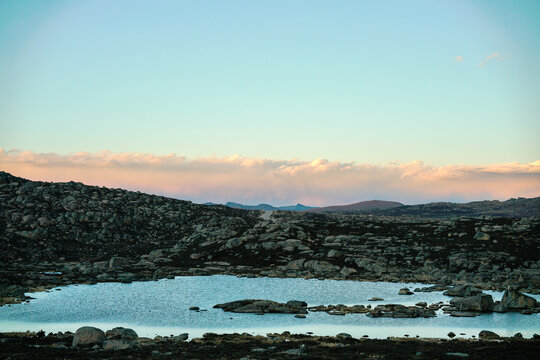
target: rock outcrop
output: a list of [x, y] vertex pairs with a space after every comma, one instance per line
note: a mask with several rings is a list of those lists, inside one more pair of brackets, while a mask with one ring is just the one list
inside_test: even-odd
[[451, 300], [450, 304], [458, 310], [456, 311], [470, 311], [485, 312], [489, 312], [493, 311], [494, 304], [492, 296], [487, 294], [480, 294], [480, 295], [464, 297], [458, 297]]
[[500, 303], [502, 308], [502, 309], [506, 309], [511, 311], [516, 310], [533, 309], [537, 306], [537, 302], [534, 298], [514, 290], [506, 290]]

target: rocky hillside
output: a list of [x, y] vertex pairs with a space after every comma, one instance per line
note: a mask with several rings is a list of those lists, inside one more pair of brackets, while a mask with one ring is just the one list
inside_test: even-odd
[[[504, 201], [480, 201], [464, 203], [439, 202], [414, 205], [406, 205], [384, 209], [368, 209], [360, 212], [377, 215], [394, 216], [410, 216], [430, 218], [444, 218], [490, 216], [495, 217], [517, 218], [524, 217], [540, 217], [540, 197], [534, 198], [525, 198], [511, 199]], [[352, 211], [343, 211], [347, 213]]]
[[89, 186], [78, 183], [51, 183], [31, 181], [0, 173], [0, 298], [20, 294], [23, 289], [82, 282], [148, 280], [176, 275], [233, 274], [249, 276], [311, 277], [366, 280], [411, 281], [444, 284], [472, 283], [483, 288], [504, 288], [509, 285], [522, 291], [540, 292], [540, 219], [532, 217], [512, 218], [493, 218], [488, 216], [435, 219], [344, 214], [322, 214], [277, 211], [273, 213], [233, 209], [228, 207], [199, 205], [184, 201], [123, 190]]
[[133, 257], [149, 252], [155, 248], [172, 247], [199, 228], [209, 230], [219, 228], [228, 238], [253, 227], [258, 220], [259, 213], [237, 210], [222, 206], [203, 206], [184, 201], [123, 190], [85, 185], [81, 183], [56, 183], [36, 182], [16, 177], [4, 172], [0, 172], [0, 232], [2, 239], [0, 246], [0, 261], [6, 261], [77, 260], [92, 259], [108, 259], [114, 255]]

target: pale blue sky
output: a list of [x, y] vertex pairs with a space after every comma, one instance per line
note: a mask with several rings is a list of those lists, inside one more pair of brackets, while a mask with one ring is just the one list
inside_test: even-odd
[[50, 1], [0, 0], [0, 148], [65, 153], [84, 151], [145, 152], [157, 154], [175, 153], [189, 157], [240, 154], [250, 157], [309, 160], [316, 158], [364, 163], [422, 160], [432, 165], [531, 162], [540, 158], [540, 1], [429, 1], [133, 1]]

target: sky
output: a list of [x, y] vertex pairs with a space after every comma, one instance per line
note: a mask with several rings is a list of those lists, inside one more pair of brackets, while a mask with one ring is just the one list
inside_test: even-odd
[[[353, 202], [377, 197], [411, 203], [442, 200], [462, 201], [540, 195], [540, 1], [461, 0], [363, 1], [156, 1], [4, 0], [0, 2], [0, 169], [36, 180], [76, 180], [98, 185], [117, 186], [198, 201], [269, 202], [278, 205], [300, 202], [317, 205]], [[423, 175], [411, 182], [405, 181], [412, 167]], [[290, 168], [308, 170], [284, 174]]]

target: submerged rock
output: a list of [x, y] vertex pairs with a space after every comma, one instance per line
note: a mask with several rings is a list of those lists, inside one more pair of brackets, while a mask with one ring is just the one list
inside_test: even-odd
[[450, 316], [455, 317], [475, 317], [480, 315], [480, 313], [479, 312], [467, 311], [452, 311], [450, 314]]

